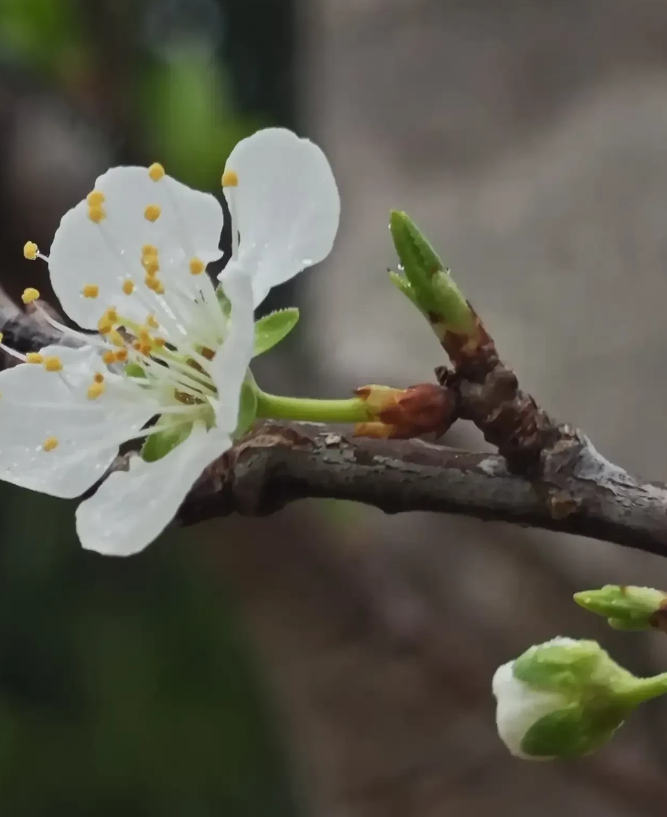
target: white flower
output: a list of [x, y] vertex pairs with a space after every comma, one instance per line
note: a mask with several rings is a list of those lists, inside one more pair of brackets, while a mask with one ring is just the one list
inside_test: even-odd
[[521, 749], [523, 740], [530, 728], [543, 717], [553, 712], [561, 710], [567, 705], [568, 701], [563, 694], [536, 689], [514, 676], [514, 660], [499, 667], [494, 675], [492, 683], [493, 693], [497, 700], [496, 721], [499, 736], [513, 755], [523, 759], [551, 759], [547, 757], [537, 757], [526, 753]]
[[[142, 550], [164, 529], [203, 470], [231, 446], [239, 415], [239, 400], [254, 347], [254, 307], [272, 285], [282, 282], [328, 253], [338, 225], [338, 195], [331, 170], [319, 148], [287, 131], [270, 129], [241, 142], [229, 158], [238, 158], [235, 175], [226, 170], [226, 180], [235, 182], [231, 199], [234, 234], [243, 233], [242, 250], [235, 240], [234, 259], [220, 277], [230, 310], [222, 309], [205, 265], [219, 258], [223, 211], [215, 197], [188, 188], [165, 174], [162, 166], [114, 168], [99, 178], [92, 193], [63, 217], [47, 258], [29, 241], [25, 257], [47, 259], [52, 286], [68, 316], [91, 335], [72, 330], [43, 315], [65, 335], [75, 336], [82, 347], [51, 346], [27, 357], [2, 347], [23, 363], [0, 374], [0, 478], [28, 488], [61, 497], [76, 497], [101, 480], [125, 441], [171, 434], [173, 448], [154, 462], [133, 455], [128, 471], [113, 472], [77, 510], [77, 531], [83, 547], [107, 554], [128, 555]], [[30, 288], [23, 295], [27, 303], [40, 296]]]

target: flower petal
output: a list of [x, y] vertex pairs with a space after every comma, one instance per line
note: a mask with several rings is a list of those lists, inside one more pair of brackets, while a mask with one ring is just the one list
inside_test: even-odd
[[129, 471], [112, 473], [93, 496], [81, 503], [76, 513], [77, 531], [83, 547], [106, 555], [127, 556], [140, 552], [158, 536], [172, 520], [193, 484], [208, 465], [231, 447], [230, 437], [216, 429], [207, 432], [203, 424], [197, 424], [187, 439], [158, 461], [149, 463], [136, 456], [131, 459]]
[[560, 693], [535, 689], [514, 676], [514, 660], [499, 667], [494, 675], [492, 685], [493, 693], [497, 700], [496, 721], [499, 735], [513, 756], [523, 759], [544, 760], [551, 758], [528, 755], [521, 750], [522, 742], [529, 729], [543, 717], [566, 706], [568, 702]]
[[221, 279], [224, 292], [231, 304], [231, 313], [227, 336], [211, 362], [210, 373], [218, 393], [218, 405], [216, 411], [216, 423], [219, 428], [230, 434], [235, 430], [238, 420], [241, 388], [253, 356], [255, 334], [252, 281], [250, 276], [235, 269], [223, 272]]
[[340, 209], [339, 194], [329, 162], [320, 148], [308, 140], [299, 138], [287, 129], [271, 128], [262, 130], [238, 143], [228, 158], [226, 170], [236, 173], [239, 185], [225, 189], [234, 223], [233, 228], [241, 235], [237, 263], [252, 274], [256, 306], [260, 303], [272, 287], [289, 279], [306, 267], [319, 262], [329, 254], [338, 228]]
[[[155, 402], [142, 398], [141, 393], [113, 387], [122, 378], [109, 374], [106, 379], [107, 392], [97, 401], [89, 401], [85, 395], [95, 372], [103, 368], [97, 349], [51, 346], [42, 350], [42, 354], [58, 356], [63, 364], [62, 372], [49, 372], [38, 364], [22, 364], [0, 373], [0, 479], [37, 491], [65, 498], [77, 497], [100, 479], [118, 452], [117, 439], [130, 436], [143, 426], [156, 411]], [[57, 441], [53, 450], [44, 450], [44, 443], [49, 439]]]
[[[155, 294], [144, 285], [145, 272], [141, 265], [143, 245], [152, 245], [157, 248], [160, 273], [167, 287], [170, 278], [177, 276], [182, 286], [193, 287], [195, 278], [188, 269], [191, 258], [197, 258], [205, 264], [220, 257], [219, 243], [223, 222], [223, 209], [214, 196], [196, 191], [165, 175], [158, 181], [153, 181], [145, 167], [118, 167], [110, 170], [96, 180], [95, 189], [105, 196], [101, 206], [105, 216], [97, 223], [91, 220], [87, 201], [81, 202], [64, 216], [55, 235], [50, 253], [49, 266], [52, 285], [65, 311], [80, 326], [93, 329], [108, 305], [118, 306], [121, 315], [142, 322], [148, 311], [154, 311]], [[161, 214], [154, 222], [145, 218], [145, 208], [156, 204]], [[129, 278], [135, 283], [135, 292], [129, 296], [123, 294], [122, 283]], [[90, 285], [99, 287], [98, 297], [84, 297], [83, 288]]]

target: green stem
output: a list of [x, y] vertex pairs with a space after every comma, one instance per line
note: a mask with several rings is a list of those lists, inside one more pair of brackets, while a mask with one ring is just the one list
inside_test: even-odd
[[622, 698], [629, 703], [637, 705], [667, 693], [667, 672], [648, 678], [639, 678], [622, 693]]
[[264, 393], [258, 390], [257, 395], [257, 418], [264, 418], [331, 423], [348, 423], [365, 422], [371, 418], [366, 402], [358, 398], [353, 398], [341, 400], [324, 400], [305, 398], [286, 397]]

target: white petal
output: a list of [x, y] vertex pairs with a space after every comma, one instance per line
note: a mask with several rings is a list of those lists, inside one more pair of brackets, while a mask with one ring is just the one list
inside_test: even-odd
[[237, 217], [233, 228], [241, 233], [237, 262], [252, 274], [256, 305], [264, 298], [270, 288], [289, 279], [303, 269], [324, 259], [330, 252], [338, 228], [340, 209], [340, 200], [335, 180], [327, 158], [318, 146], [284, 129], [273, 128], [262, 130], [238, 143], [230, 155], [225, 167], [238, 175], [238, 186], [226, 189], [232, 212]]
[[546, 757], [528, 755], [522, 751], [521, 744], [528, 730], [542, 717], [565, 707], [567, 703], [563, 696], [555, 692], [537, 690], [515, 677], [513, 671], [515, 661], [512, 661], [498, 668], [492, 681], [493, 693], [497, 700], [496, 722], [499, 735], [511, 753], [515, 756], [523, 759], [540, 760], [550, 759]]
[[[117, 454], [118, 444], [112, 441], [133, 434], [147, 422], [156, 410], [154, 403], [120, 388], [119, 377], [107, 374], [107, 392], [95, 402], [85, 397], [95, 371], [102, 369], [98, 351], [87, 347], [78, 349], [52, 346], [42, 350], [44, 355], [58, 355], [65, 366], [62, 372], [48, 372], [39, 364], [22, 364], [0, 373], [0, 479], [37, 491], [67, 498], [78, 496], [100, 479]], [[53, 451], [43, 451], [43, 443], [53, 436], [59, 443]]]
[[[142, 322], [147, 312], [154, 310], [155, 296], [144, 284], [145, 273], [141, 265], [141, 247], [147, 244], [155, 245], [159, 251], [160, 274], [167, 287], [171, 276], [178, 276], [183, 286], [192, 287], [195, 283], [188, 267], [189, 260], [196, 256], [205, 264], [220, 257], [219, 243], [223, 222], [223, 212], [219, 202], [212, 195], [195, 191], [166, 175], [157, 182], [152, 181], [145, 167], [121, 167], [112, 169], [96, 180], [95, 189], [103, 193], [105, 217], [98, 225], [89, 219], [87, 201], [81, 202], [63, 217], [51, 247], [49, 265], [52, 285], [64, 309], [73, 320], [84, 328], [95, 328], [106, 307], [116, 306], [120, 314]], [[161, 209], [161, 216], [153, 224], [144, 217], [145, 207], [156, 203]], [[99, 297], [85, 298], [81, 292], [87, 284], [99, 285]], [[127, 277], [136, 283], [135, 294], [126, 296], [120, 286]]]
[[231, 442], [229, 436], [215, 429], [207, 432], [202, 424], [197, 424], [187, 439], [158, 461], [149, 463], [136, 456], [131, 459], [129, 471], [112, 473], [93, 496], [81, 503], [76, 513], [77, 531], [83, 547], [106, 555], [127, 556], [140, 552], [160, 534], [174, 517], [191, 487], [207, 466], [229, 449]]
[[236, 270], [222, 272], [221, 280], [225, 294], [231, 303], [231, 315], [227, 336], [212, 361], [210, 371], [211, 376], [218, 392], [219, 399], [216, 415], [217, 426], [228, 433], [232, 433], [237, 426], [241, 387], [246, 376], [253, 354], [255, 333], [252, 282], [249, 276]]

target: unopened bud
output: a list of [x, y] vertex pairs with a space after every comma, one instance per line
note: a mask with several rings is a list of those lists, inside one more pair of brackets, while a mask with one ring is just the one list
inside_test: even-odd
[[600, 589], [584, 591], [574, 594], [574, 601], [586, 610], [606, 617], [610, 626], [620, 630], [646, 630], [652, 628], [667, 630], [667, 593], [653, 588], [630, 586], [606, 585]]
[[445, 433], [456, 418], [456, 402], [451, 392], [434, 384], [420, 384], [406, 389], [399, 389], [378, 385], [367, 385], [356, 390], [355, 394], [366, 403], [369, 413], [369, 422], [358, 424], [355, 428], [355, 435], [382, 438], [406, 439], [434, 432], [438, 436]]
[[637, 678], [616, 663], [596, 642], [557, 638], [549, 642], [532, 647], [517, 659], [500, 667], [493, 677], [493, 692], [497, 700], [497, 724], [499, 735], [513, 755], [526, 759], [574, 758], [593, 752], [608, 742], [627, 717], [640, 703], [667, 692], [667, 674], [645, 679]]
[[399, 257], [404, 275], [392, 272], [391, 279], [422, 312], [440, 341], [444, 342], [448, 333], [465, 337], [474, 336], [477, 328], [476, 315], [457, 286], [440, 258], [424, 235], [405, 212], [391, 211], [390, 228], [396, 251]]

